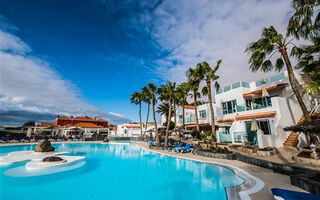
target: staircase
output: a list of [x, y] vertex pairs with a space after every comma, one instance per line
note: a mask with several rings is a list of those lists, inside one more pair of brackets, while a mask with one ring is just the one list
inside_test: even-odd
[[286, 140], [283, 144], [283, 146], [296, 147], [298, 144], [298, 140], [299, 134], [294, 132], [291, 132], [287, 139]]

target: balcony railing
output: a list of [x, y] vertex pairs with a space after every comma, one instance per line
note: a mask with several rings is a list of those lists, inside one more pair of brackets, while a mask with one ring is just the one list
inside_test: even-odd
[[245, 104], [241, 104], [236, 106], [237, 112], [240, 112], [252, 110], [263, 109], [263, 108], [272, 107], [272, 105], [270, 104], [264, 105], [266, 104], [259, 104], [253, 103], [249, 106]]

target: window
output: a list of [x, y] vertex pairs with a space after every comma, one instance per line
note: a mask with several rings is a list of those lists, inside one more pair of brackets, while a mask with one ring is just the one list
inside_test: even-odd
[[259, 120], [258, 122], [257, 120], [259, 128], [263, 131], [264, 135], [269, 135], [271, 134], [270, 123], [269, 125], [269, 120]]
[[270, 97], [266, 97], [264, 98], [259, 98], [254, 100], [253, 107], [254, 109], [258, 109], [263, 108], [270, 107], [272, 106], [271, 99]]
[[223, 113], [223, 114], [227, 114], [236, 112], [236, 107], [237, 105], [236, 100], [231, 100], [233, 101], [230, 101], [222, 103]]
[[199, 113], [201, 119], [207, 118], [206, 117], [206, 110], [200, 110]]

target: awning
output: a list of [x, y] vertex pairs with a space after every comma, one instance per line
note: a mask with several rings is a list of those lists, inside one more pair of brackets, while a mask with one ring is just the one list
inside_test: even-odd
[[[189, 124], [191, 125], [185, 125], [185, 127], [190, 128], [198, 126], [195, 124]], [[199, 126], [210, 125], [207, 123], [201, 123], [203, 124], [199, 124]]]
[[[270, 90], [278, 88], [282, 88], [287, 86], [289, 84], [285, 83], [281, 83], [276, 85], [270, 86], [265, 88], [267, 91]], [[263, 89], [258, 89], [260, 90], [257, 90], [246, 93], [243, 94], [243, 97], [249, 96], [255, 94], [261, 94]]]
[[218, 119], [217, 122], [219, 123], [232, 122], [236, 120], [233, 118], [230, 118], [226, 119]]
[[216, 125], [219, 127], [231, 127], [232, 123], [220, 123]]
[[259, 113], [255, 114], [243, 115], [236, 116], [235, 119], [238, 120], [250, 119], [255, 118], [271, 117], [274, 117], [276, 115], [276, 111], [272, 111], [272, 112]]

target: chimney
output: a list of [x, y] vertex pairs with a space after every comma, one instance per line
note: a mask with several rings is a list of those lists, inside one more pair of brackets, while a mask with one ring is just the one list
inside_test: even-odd
[[73, 115], [71, 115], [71, 119], [73, 119]]

